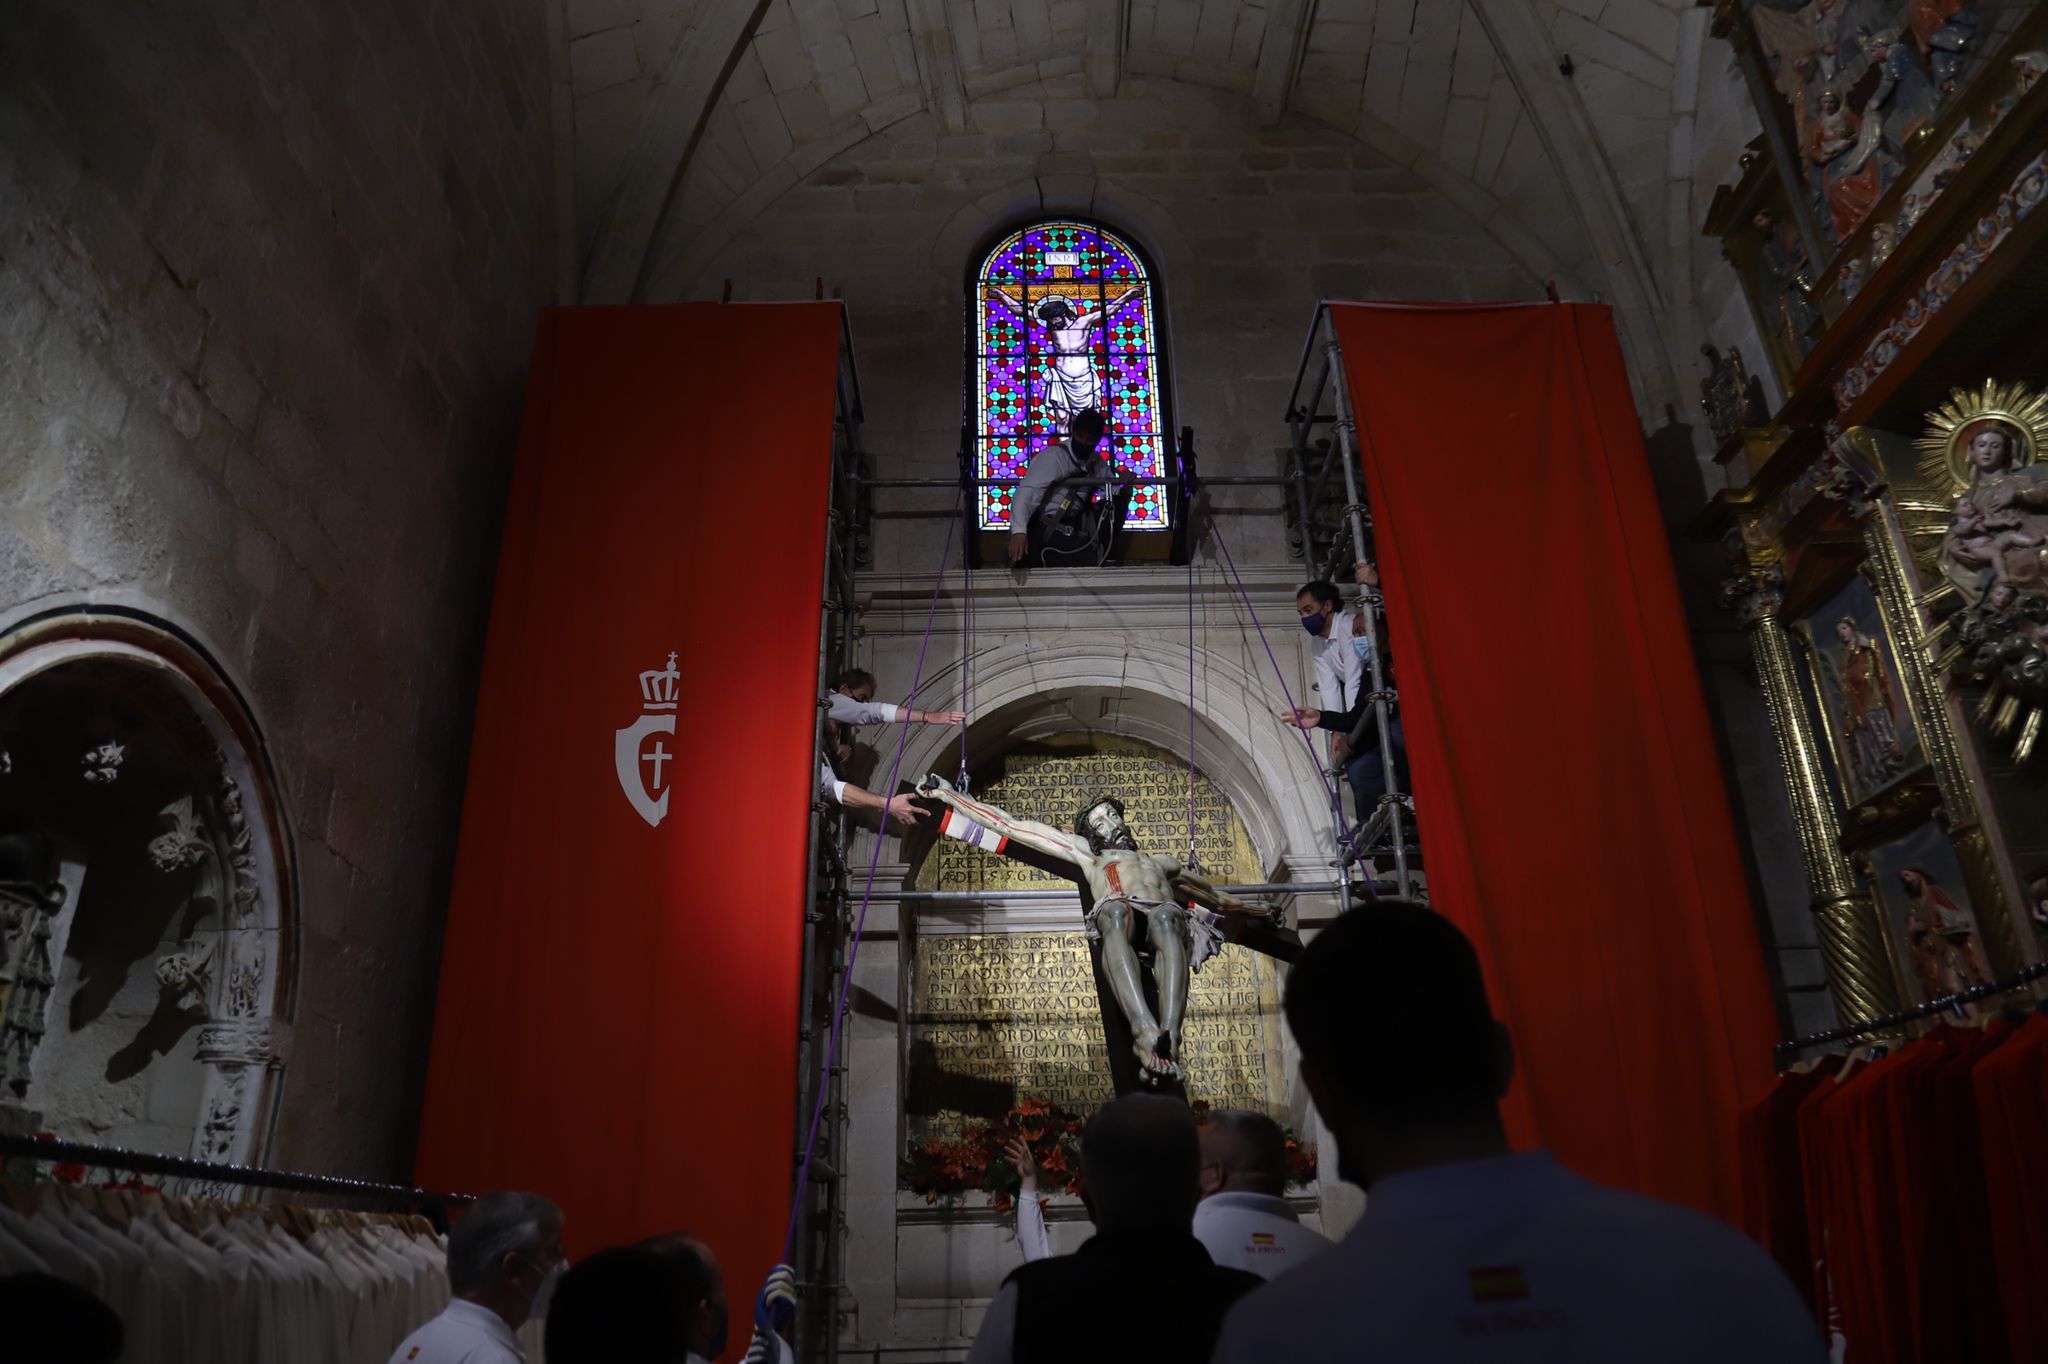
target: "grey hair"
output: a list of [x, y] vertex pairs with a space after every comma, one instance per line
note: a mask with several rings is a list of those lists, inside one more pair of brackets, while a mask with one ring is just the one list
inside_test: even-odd
[[539, 1251], [549, 1238], [549, 1230], [561, 1226], [562, 1214], [556, 1204], [536, 1194], [508, 1190], [481, 1197], [456, 1221], [448, 1236], [447, 1268], [451, 1292], [460, 1295], [485, 1290], [497, 1285], [507, 1254]]
[[1287, 1159], [1285, 1134], [1279, 1123], [1266, 1114], [1247, 1110], [1220, 1110], [1208, 1114], [1206, 1126], [1223, 1140], [1233, 1163], [1233, 1174], [1241, 1179], [1248, 1176], [1270, 1185], [1274, 1194], [1283, 1194], [1291, 1171]]

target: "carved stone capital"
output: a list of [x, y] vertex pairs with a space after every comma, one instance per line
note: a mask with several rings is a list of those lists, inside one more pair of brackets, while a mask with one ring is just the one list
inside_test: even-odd
[[1775, 617], [1782, 607], [1785, 585], [1782, 570], [1775, 564], [1760, 566], [1750, 565], [1723, 580], [1720, 589], [1720, 600], [1724, 609], [1734, 612], [1746, 627]]
[[268, 1019], [213, 1019], [199, 1030], [196, 1046], [197, 1057], [202, 1063], [212, 1066], [267, 1066], [274, 1058], [271, 1033]]

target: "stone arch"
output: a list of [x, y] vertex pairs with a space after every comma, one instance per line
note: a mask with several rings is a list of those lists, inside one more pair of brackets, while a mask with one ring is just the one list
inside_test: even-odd
[[[969, 727], [969, 761], [999, 752], [1011, 741], [1095, 728], [1143, 740], [1180, 754], [1188, 744], [1187, 653], [1163, 644], [1106, 635], [1101, 640], [1071, 639], [1049, 648], [1013, 641], [977, 654], [970, 661], [976, 719]], [[1219, 786], [1243, 819], [1268, 875], [1279, 878], [1329, 858], [1328, 789], [1304, 746], [1253, 703], [1272, 689], [1228, 654], [1197, 646], [1195, 765]], [[957, 764], [957, 733], [920, 726], [910, 731], [902, 766], [902, 779], [912, 782], [928, 770], [950, 775]], [[961, 705], [960, 679], [956, 671], [920, 694], [920, 706], [946, 710]], [[1072, 712], [1070, 702], [1115, 703], [1091, 725]]]
[[[0, 903], [25, 904], [38, 883], [49, 889], [42, 918], [12, 916], [13, 936], [0, 943], [19, 991], [25, 978], [38, 981], [40, 1033], [6, 1039], [22, 1066], [21, 1084], [7, 1095], [61, 1135], [163, 1147], [182, 1141], [198, 1159], [259, 1163], [277, 1108], [295, 990], [297, 921], [295, 856], [276, 774], [253, 711], [207, 649], [172, 624], [135, 610], [58, 605], [0, 631], [0, 750], [14, 750], [0, 766], [17, 790], [0, 792], [0, 836], [13, 839], [13, 886], [0, 884]], [[132, 1022], [136, 1034], [116, 1052], [107, 1049]], [[41, 972], [19, 969], [40, 954]]]

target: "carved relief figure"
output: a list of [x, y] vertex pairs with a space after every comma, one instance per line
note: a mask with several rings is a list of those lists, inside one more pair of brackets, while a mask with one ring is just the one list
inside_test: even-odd
[[1752, 224], [1764, 240], [1758, 259], [1760, 273], [1759, 294], [1770, 330], [1783, 351], [1789, 367], [1795, 367], [1815, 345], [1812, 333], [1821, 316], [1810, 296], [1812, 273], [1806, 249], [1795, 228], [1768, 212], [1757, 212]]
[[1820, 93], [1814, 119], [1803, 140], [1803, 151], [1813, 168], [1837, 240], [1846, 239], [1860, 226], [1884, 191], [1886, 183], [1880, 146], [1883, 129], [1882, 115], [1872, 103], [1860, 116], [1846, 108], [1840, 90], [1830, 87]]
[[43, 1035], [50, 994], [55, 985], [55, 973], [49, 950], [52, 919], [64, 902], [64, 890], [56, 878], [48, 842], [36, 834], [0, 834], [0, 1083], [14, 1100], [23, 1099], [29, 1086], [32, 1060]]

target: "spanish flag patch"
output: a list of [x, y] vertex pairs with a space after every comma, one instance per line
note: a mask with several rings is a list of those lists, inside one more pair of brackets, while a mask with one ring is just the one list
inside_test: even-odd
[[1468, 1268], [1468, 1284], [1474, 1302], [1487, 1303], [1526, 1300], [1530, 1295], [1526, 1275], [1518, 1266]]
[[1254, 1232], [1251, 1236], [1252, 1245], [1259, 1247], [1269, 1247], [1275, 1245], [1275, 1236], [1271, 1233]]

